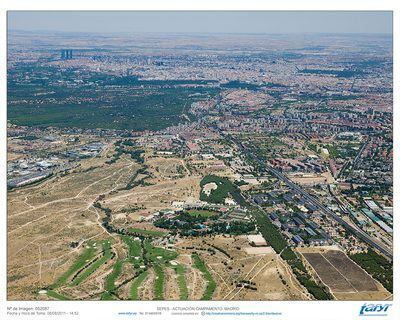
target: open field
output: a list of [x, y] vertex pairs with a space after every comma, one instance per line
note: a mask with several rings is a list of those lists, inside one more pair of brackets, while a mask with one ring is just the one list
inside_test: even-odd
[[[186, 176], [179, 180], [173, 180], [150, 168], [150, 173], [154, 175], [153, 181], [160, 185], [139, 186], [129, 190], [123, 189], [141, 165], [123, 155], [119, 160], [111, 164], [106, 164], [114, 150], [108, 147], [99, 157], [83, 160], [80, 167], [72, 170], [67, 175], [56, 175], [36, 185], [13, 190], [8, 193], [8, 272], [9, 280], [8, 295], [10, 299], [34, 299], [41, 288], [52, 285], [63, 286], [68, 278], [82, 267], [85, 261], [92, 259], [93, 252], [85, 247], [92, 242], [108, 238], [114, 238], [112, 249], [118, 253], [124, 241], [107, 231], [103, 225], [104, 214], [93, 205], [100, 196], [105, 197], [104, 204], [113, 208], [135, 207], [138, 201], [144, 205], [149, 205], [146, 209], [152, 211], [163, 208], [174, 200], [185, 197], [198, 195], [200, 178], [190, 178]], [[153, 236], [162, 236], [163, 232], [136, 225], [122, 211], [122, 222], [129, 223], [126, 227], [138, 232]], [[173, 163], [182, 163], [179, 159], [168, 159], [164, 165], [164, 158], [150, 160], [150, 164], [155, 163], [162, 173]], [[133, 264], [139, 265], [141, 260], [135, 260], [132, 253]], [[95, 264], [106, 264], [104, 258]], [[75, 283], [79, 285], [81, 281], [78, 276]], [[144, 198], [148, 198], [147, 204]], [[112, 218], [118, 215], [118, 211]]]
[[[149, 177], [146, 181], [147, 185], [138, 187], [131, 190], [122, 190], [112, 196], [108, 197], [104, 200], [105, 206], [111, 209], [116, 213], [122, 212], [125, 219], [132, 221], [136, 221], [140, 220], [140, 216], [145, 216], [170, 206], [173, 201], [180, 201], [183, 199], [199, 199], [201, 176], [190, 174], [184, 166], [182, 159], [176, 158], [152, 157], [146, 160], [147, 169]], [[133, 206], [140, 207], [134, 213], [123, 212]], [[180, 173], [174, 169], [178, 167], [182, 168]]]
[[[311, 297], [292, 273], [286, 262], [270, 247], [252, 248], [246, 236], [172, 237], [167, 230], [155, 227], [147, 218], [160, 209], [171, 208], [172, 201], [199, 200], [202, 176], [196, 169], [187, 169], [188, 163], [177, 157], [159, 157], [145, 151], [142, 164], [124, 153], [116, 158], [114, 148], [110, 146], [98, 157], [82, 161], [81, 166], [64, 175], [57, 175], [37, 185], [9, 191], [8, 229], [9, 233], [8, 264], [10, 279], [8, 293], [9, 299], [26, 299], [139, 300], [167, 299], [178, 300], [305, 300]], [[208, 217], [215, 215], [214, 211], [190, 210], [189, 215]], [[233, 197], [237, 188], [225, 180]], [[135, 182], [145, 177], [145, 184]], [[46, 294], [37, 294], [42, 290], [46, 290]]]
[[328, 286], [332, 294], [338, 299], [350, 300], [365, 299], [383, 299], [389, 297], [390, 293], [385, 290], [382, 285], [377, 282], [343, 253], [342, 251], [336, 250], [321, 250], [321, 252], [317, 252], [303, 252], [301, 253], [312, 268], [318, 277], [324, 284]]
[[128, 228], [128, 232], [129, 231], [136, 234], [143, 235], [153, 236], [160, 237], [164, 236], [168, 233], [156, 230], [148, 230], [136, 228]]
[[194, 216], [199, 216], [208, 218], [209, 217], [216, 215], [217, 213], [213, 211], [205, 210], [189, 210], [187, 211], [186, 211], [189, 215]]
[[[104, 158], [94, 158], [83, 162], [80, 168], [74, 169], [66, 175], [61, 176], [57, 175], [37, 185], [14, 190], [8, 193], [8, 276], [15, 280], [9, 283], [9, 298], [29, 299], [35, 296], [37, 289], [49, 285], [62, 274], [68, 270], [72, 263], [83, 251], [87, 241], [105, 239], [108, 233], [101, 224], [101, 213], [91, 205], [99, 195], [108, 193], [125, 185], [129, 177], [137, 169], [137, 164], [125, 158], [112, 165], [104, 165]], [[94, 170], [84, 170], [93, 166]]]
[[287, 176], [293, 181], [301, 185], [305, 185], [324, 184], [330, 184], [334, 182], [334, 180], [332, 176], [329, 172], [326, 172], [322, 174], [292, 174]]
[[[223, 236], [214, 236], [216, 237], [195, 238], [178, 242], [175, 246], [179, 252], [191, 255], [189, 267], [192, 268], [191, 275], [191, 280], [196, 282], [199, 277], [203, 278], [201, 296], [197, 295], [195, 299], [210, 298], [212, 286], [208, 273], [216, 284], [215, 290], [212, 294], [212, 300], [304, 300], [309, 298], [305, 290], [292, 275], [288, 266], [275, 252], [256, 254], [248, 254], [243, 248], [249, 245], [246, 236], [227, 237]], [[245, 287], [246, 281], [255, 282], [249, 287]]]

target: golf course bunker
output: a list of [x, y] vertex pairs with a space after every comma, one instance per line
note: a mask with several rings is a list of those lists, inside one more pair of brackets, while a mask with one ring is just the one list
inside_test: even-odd
[[216, 183], [215, 182], [211, 182], [206, 184], [203, 186], [203, 192], [208, 196], [210, 196], [212, 190], [216, 190], [218, 187]]

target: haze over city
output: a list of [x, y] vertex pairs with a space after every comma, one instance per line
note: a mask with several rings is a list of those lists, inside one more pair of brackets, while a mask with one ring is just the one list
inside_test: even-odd
[[358, 11], [349, 12], [337, 11], [243, 11], [236, 12], [230, 11], [200, 11], [164, 12], [160, 11], [128, 12], [92, 12], [78, 11], [56, 12], [52, 11], [40, 12], [30, 12], [10, 11], [8, 15], [8, 30], [53, 31], [109, 33], [114, 32], [121, 32], [125, 33], [134, 32], [191, 33], [379, 33], [392, 34], [392, 13], [388, 11], [366, 11], [362, 12]]

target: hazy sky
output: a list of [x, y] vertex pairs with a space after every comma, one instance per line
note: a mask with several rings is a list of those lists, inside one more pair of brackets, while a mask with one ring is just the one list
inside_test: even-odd
[[10, 11], [8, 15], [8, 26], [10, 30], [36, 30], [86, 32], [178, 32], [229, 33], [306, 33], [310, 32], [327, 33], [392, 33], [392, 13], [388, 11], [367, 12], [331, 11], [308, 11], [242, 12], [196, 12], [192, 11], [182, 12], [160, 12], [108, 11], [98, 12], [82, 11], [38, 11], [24, 12]]

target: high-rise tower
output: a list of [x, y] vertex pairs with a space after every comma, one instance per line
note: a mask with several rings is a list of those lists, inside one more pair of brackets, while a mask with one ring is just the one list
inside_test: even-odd
[[69, 60], [73, 58], [73, 56], [72, 49], [62, 49], [61, 52], [61, 59], [64, 60]]

